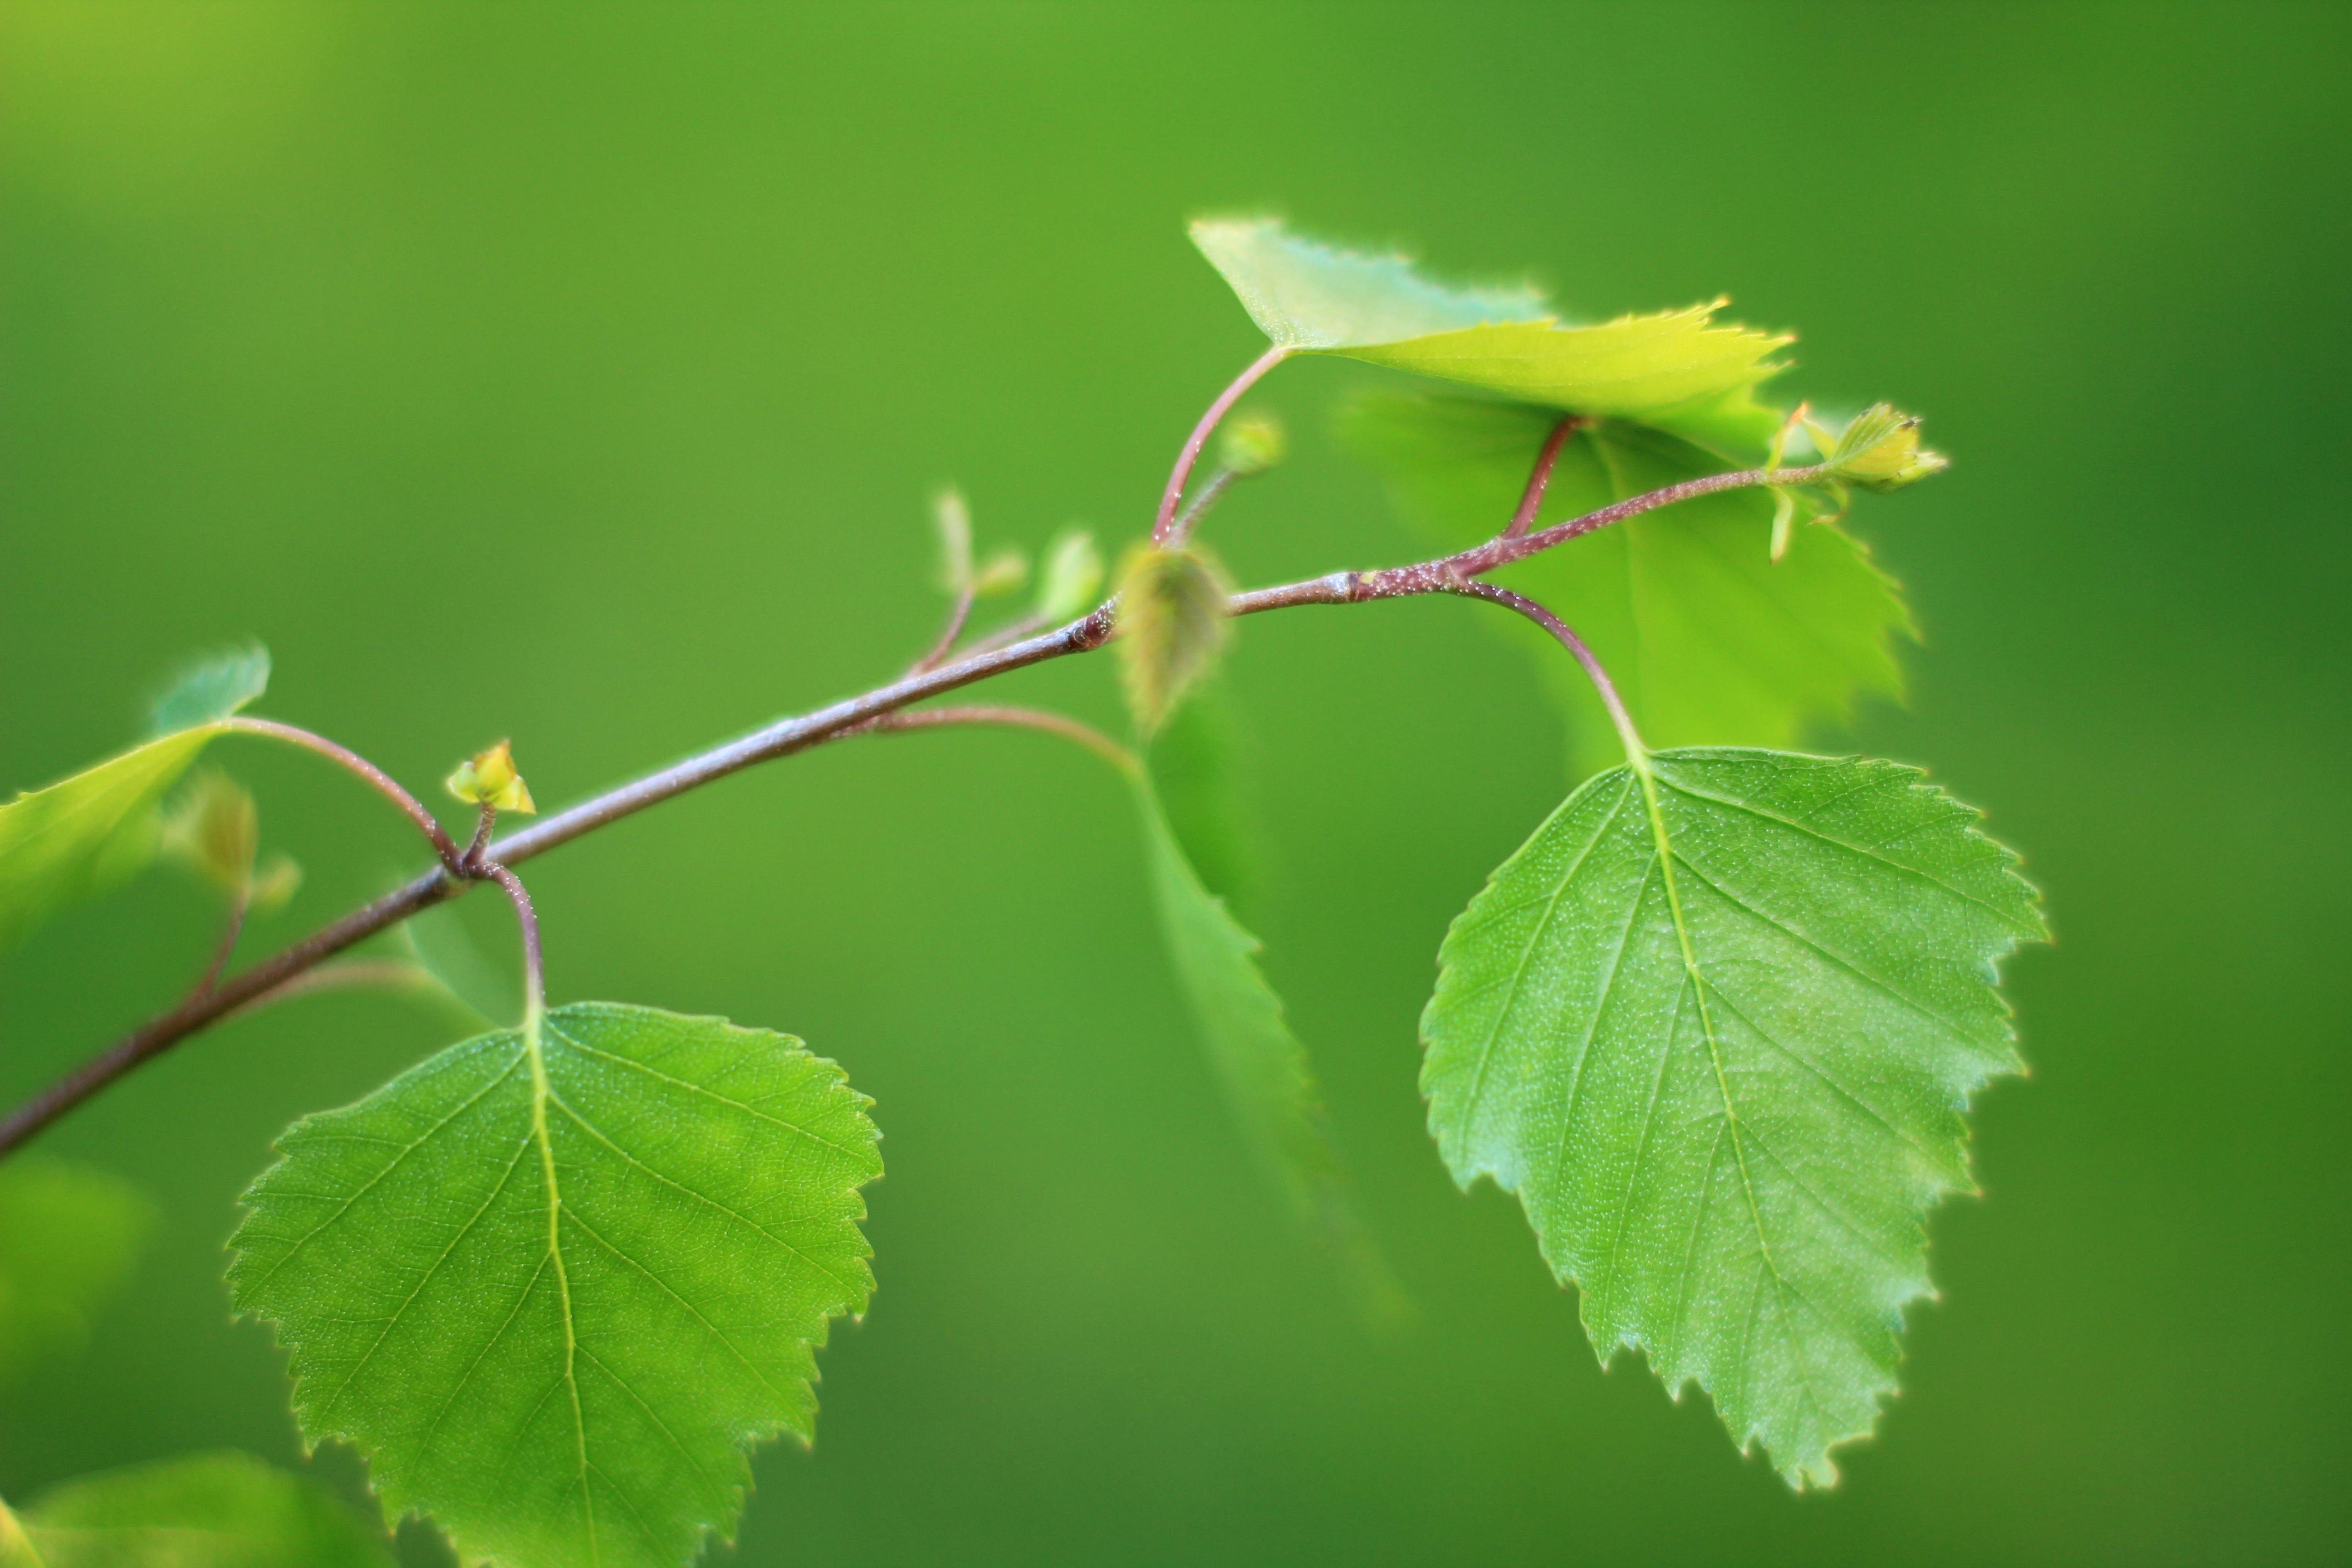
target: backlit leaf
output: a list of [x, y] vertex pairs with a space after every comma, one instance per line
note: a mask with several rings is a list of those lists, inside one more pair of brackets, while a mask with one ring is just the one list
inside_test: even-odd
[[69, 1357], [83, 1346], [96, 1310], [124, 1284], [154, 1223], [153, 1208], [137, 1188], [105, 1171], [20, 1153], [0, 1167], [0, 1387], [5, 1387], [39, 1363]]
[[1682, 416], [1703, 429], [1722, 419], [1727, 397], [1760, 381], [1781, 368], [1768, 356], [1791, 340], [1739, 328], [1712, 325], [1713, 305], [1624, 318], [1596, 326], [1566, 326], [1549, 321], [1491, 324], [1433, 336], [1345, 351], [1348, 356], [1432, 377], [1468, 384], [1551, 408], [1672, 426]]
[[536, 1028], [499, 1030], [448, 1048], [352, 1107], [299, 1121], [279, 1141], [283, 1158], [249, 1190], [230, 1279], [236, 1308], [271, 1321], [291, 1354], [296, 1414], [308, 1441], [342, 1436], [362, 1450], [388, 1510], [431, 1514], [467, 1558], [491, 1556], [506, 1568], [664, 1568], [688, 1561], [709, 1533], [730, 1535], [750, 1479], [747, 1448], [779, 1433], [813, 1434], [814, 1356], [833, 1316], [862, 1312], [872, 1287], [858, 1189], [881, 1173], [875, 1130], [838, 1068], [784, 1036], [643, 1008], [587, 1003], [550, 1010]]
[[1451, 1173], [1465, 1188], [1483, 1175], [1518, 1195], [1555, 1275], [1580, 1287], [1582, 1321], [1604, 1361], [1620, 1344], [1640, 1350], [1673, 1390], [1693, 1380], [1709, 1393], [1736, 1442], [1762, 1446], [1791, 1485], [1833, 1482], [1832, 1446], [1867, 1433], [1895, 1383], [1905, 1307], [1930, 1291], [1923, 1219], [1941, 1195], [1971, 1190], [1964, 1113], [1972, 1090], [2019, 1065], [1993, 965], [2017, 944], [2044, 935], [2033, 892], [2013, 871], [2013, 857], [1975, 829], [1976, 816], [1896, 763], [1726, 749], [1663, 752], [1587, 782], [1498, 871], [1449, 931], [1423, 1026], [1431, 1129]]
[[[241, 1453], [200, 1454], [68, 1480], [44, 1494], [20, 1519], [29, 1562], [44, 1568], [392, 1568], [393, 1559], [383, 1532], [317, 1485]], [[5, 1544], [0, 1546], [0, 1568], [10, 1568]]]
[[[1860, 543], [1831, 524], [1797, 524], [1780, 560], [1771, 559], [1774, 498], [1760, 487], [1685, 501], [1563, 543], [1492, 575], [1560, 614], [1598, 653], [1649, 742], [1788, 745], [1814, 726], [1843, 719], [1863, 694], [1901, 695], [1901, 677], [1891, 645], [1913, 629], [1898, 592]], [[1463, 549], [1495, 535], [1512, 514], [1536, 454], [1559, 416], [1547, 408], [1466, 398], [1380, 395], [1360, 397], [1341, 413], [1342, 436], [1377, 468], [1404, 517], [1438, 548]], [[1634, 494], [1731, 466], [1703, 447], [1641, 425], [1604, 419], [1577, 429], [1561, 449], [1536, 524], [1539, 529]], [[1579, 774], [1603, 765], [1620, 752], [1612, 729], [1584, 676], [1541, 631], [1513, 616], [1481, 617], [1528, 649], [1570, 717], [1571, 758]]]
[[1303, 238], [1275, 220], [1224, 220], [1193, 223], [1192, 238], [1274, 343], [1296, 353], [1331, 353], [1480, 387], [1562, 410], [1636, 419], [1670, 427], [1703, 442], [1728, 437], [1759, 443], [1770, 436], [1776, 416], [1755, 402], [1748, 389], [1783, 367], [1769, 357], [1791, 339], [1713, 321], [1723, 301], [1591, 324], [1563, 323], [1538, 289], [1463, 289], [1433, 283], [1405, 256], [1350, 251]]
[[1375, 1320], [1391, 1317], [1402, 1308], [1402, 1298], [1352, 1207], [1349, 1182], [1329, 1134], [1309, 1060], [1255, 960], [1261, 945], [1203, 886], [1180, 845], [1149, 780], [1138, 780], [1138, 797], [1144, 822], [1148, 872], [1164, 940], [1227, 1101], [1297, 1217], [1337, 1258], [1360, 1308]]
[[1528, 289], [1487, 289], [1446, 288], [1422, 278], [1409, 257], [1348, 251], [1305, 238], [1272, 219], [1203, 219], [1191, 225], [1191, 238], [1231, 286], [1255, 321], [1276, 344], [1306, 351], [1341, 349], [1448, 332], [1486, 322], [1539, 320], [1549, 315], [1540, 293]]
[[113, 888], [152, 858], [159, 843], [158, 804], [228, 718], [262, 694], [271, 668], [268, 651], [257, 644], [192, 666], [154, 702], [148, 742], [89, 769], [0, 805], [0, 952], [16, 945], [60, 908]]
[[0, 807], [0, 951], [15, 945], [62, 907], [99, 894], [122, 882], [148, 863], [159, 844], [158, 804], [212, 738], [221, 732], [219, 724], [208, 723], [154, 740], [46, 788], [24, 793]]
[[198, 661], [184, 668], [152, 703], [147, 734], [152, 738], [229, 718], [265, 693], [273, 666], [267, 648], [256, 643]]

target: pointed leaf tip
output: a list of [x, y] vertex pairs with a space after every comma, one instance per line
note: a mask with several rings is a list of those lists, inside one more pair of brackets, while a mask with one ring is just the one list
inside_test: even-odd
[[1492, 322], [1541, 320], [1548, 311], [1541, 293], [1530, 289], [1464, 289], [1441, 286], [1421, 276], [1410, 257], [1349, 251], [1305, 238], [1273, 218], [1197, 219], [1189, 229], [1194, 244], [1231, 286], [1252, 318], [1276, 344], [1300, 350], [1330, 350], [1415, 338]]
[[271, 657], [264, 645], [255, 642], [194, 661], [183, 668], [152, 703], [147, 735], [160, 737], [230, 717], [265, 694], [272, 669]]

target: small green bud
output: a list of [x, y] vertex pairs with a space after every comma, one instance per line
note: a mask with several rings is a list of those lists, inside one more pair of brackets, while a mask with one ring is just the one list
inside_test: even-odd
[[251, 881], [247, 896], [248, 908], [256, 914], [268, 914], [283, 907], [299, 889], [303, 879], [303, 872], [299, 863], [282, 853], [274, 853], [262, 865]]
[[1103, 563], [1089, 531], [1067, 528], [1049, 545], [1034, 613], [1039, 619], [1055, 624], [1066, 621], [1093, 607], [1104, 576]]
[[456, 798], [470, 804], [488, 805], [498, 810], [530, 815], [535, 813], [535, 805], [525, 782], [514, 766], [509, 742], [503, 740], [460, 764], [446, 781], [446, 786]]
[[198, 773], [168, 808], [163, 820], [161, 845], [164, 853], [231, 894], [245, 889], [251, 876], [258, 842], [257, 810], [252, 795], [222, 771], [207, 768]]
[[1139, 728], [1147, 733], [1156, 730], [1188, 689], [1213, 668], [1227, 632], [1227, 592], [1221, 572], [1208, 557], [1195, 550], [1167, 550], [1146, 543], [1135, 547], [1123, 561], [1118, 589], [1118, 649], [1130, 710]]
[[1255, 413], [1229, 419], [1223, 424], [1219, 453], [1220, 464], [1237, 477], [1255, 477], [1282, 463], [1286, 454], [1286, 434], [1280, 421], [1270, 414]]
[[1020, 550], [1009, 547], [993, 552], [978, 569], [971, 585], [976, 597], [987, 597], [1017, 590], [1026, 582], [1029, 567], [1027, 557]]
[[969, 506], [959, 490], [948, 487], [934, 497], [933, 520], [940, 548], [940, 586], [951, 596], [959, 596], [973, 586], [972, 532]]
[[1875, 491], [1892, 491], [1945, 468], [1949, 461], [1944, 455], [1920, 447], [1918, 416], [1903, 415], [1882, 402], [1858, 415], [1837, 438], [1826, 459], [1833, 479]]

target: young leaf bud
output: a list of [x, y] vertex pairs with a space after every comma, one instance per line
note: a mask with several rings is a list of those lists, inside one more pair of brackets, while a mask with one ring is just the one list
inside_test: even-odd
[[1103, 563], [1089, 531], [1071, 528], [1059, 534], [1048, 550], [1034, 612], [1039, 619], [1055, 624], [1065, 622], [1093, 607], [1103, 580]]
[[1902, 414], [1882, 402], [1859, 414], [1838, 437], [1827, 458], [1832, 478], [1874, 491], [1892, 491], [1947, 468], [1948, 458], [1919, 446], [1919, 417]]
[[299, 888], [304, 876], [300, 866], [289, 857], [279, 853], [272, 855], [260, 868], [252, 879], [247, 896], [248, 908], [254, 914], [268, 914], [284, 906]]
[[446, 782], [446, 786], [456, 798], [470, 804], [488, 805], [498, 810], [530, 815], [536, 808], [524, 780], [515, 768], [508, 742], [503, 740], [460, 764]]
[[1168, 550], [1143, 543], [1130, 552], [1122, 565], [1118, 592], [1118, 649], [1130, 710], [1139, 728], [1149, 733], [1160, 725], [1187, 689], [1212, 668], [1226, 636], [1226, 588], [1221, 573], [1206, 556], [1194, 550]]
[[971, 583], [975, 596], [987, 597], [1017, 590], [1026, 582], [1028, 563], [1025, 554], [1017, 549], [1006, 548], [994, 552], [980, 566]]
[[1218, 458], [1223, 467], [1239, 478], [1254, 477], [1281, 463], [1286, 454], [1286, 435], [1281, 422], [1270, 414], [1255, 413], [1229, 419], [1223, 426]]
[[161, 846], [163, 852], [229, 893], [246, 889], [258, 847], [257, 811], [251, 794], [224, 773], [210, 767], [198, 773], [170, 806], [163, 820]]
[[1771, 486], [1770, 490], [1775, 501], [1775, 510], [1769, 542], [1769, 560], [1776, 564], [1784, 556], [1792, 535], [1795, 514], [1795, 496], [1788, 487]]
[[971, 515], [961, 492], [950, 487], [940, 491], [934, 499], [934, 523], [940, 549], [939, 586], [952, 597], [961, 595], [973, 585]]

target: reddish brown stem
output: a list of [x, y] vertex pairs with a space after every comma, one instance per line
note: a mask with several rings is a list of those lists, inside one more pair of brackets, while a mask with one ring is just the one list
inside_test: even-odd
[[1556, 423], [1538, 453], [1517, 507], [1501, 537], [1506, 540], [1517, 539], [1525, 535], [1538, 512], [1559, 454], [1566, 439], [1582, 422], [1578, 416], [1565, 415]]
[[1163, 492], [1151, 535], [1154, 543], [1167, 544], [1175, 521], [1176, 510], [1187, 479], [1210, 435], [1231, 407], [1252, 385], [1289, 354], [1291, 349], [1277, 343], [1244, 370], [1208, 407], [1181, 450]]

